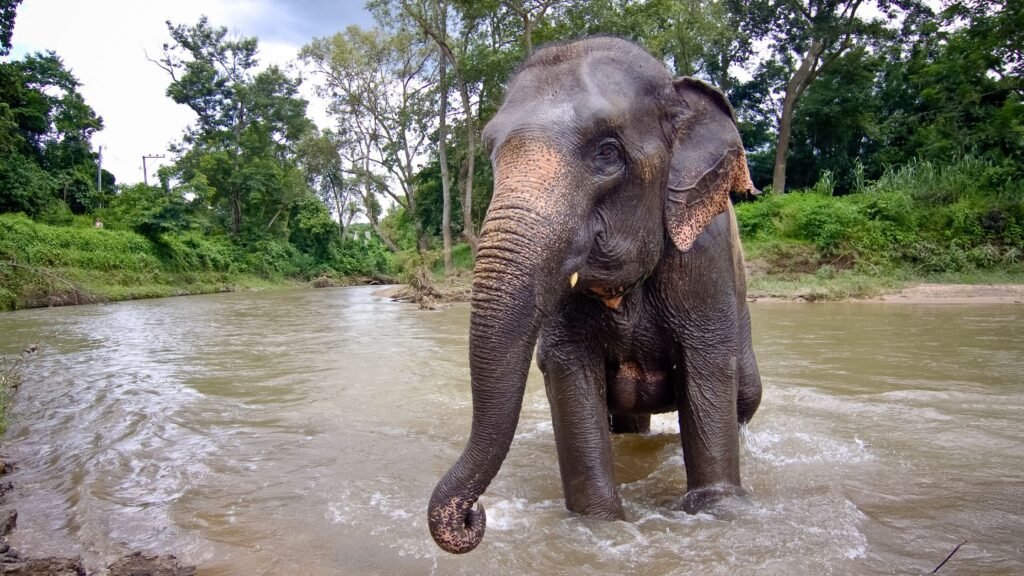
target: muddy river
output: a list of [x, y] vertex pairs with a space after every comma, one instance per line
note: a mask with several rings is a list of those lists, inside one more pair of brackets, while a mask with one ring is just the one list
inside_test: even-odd
[[503, 468], [482, 501], [488, 512], [488, 534], [478, 550], [456, 558], [437, 549], [425, 529], [426, 501], [437, 479], [459, 455], [469, 428], [468, 305], [430, 313], [373, 296], [371, 287], [189, 297], [0, 314], [0, 353], [13, 354], [32, 341], [41, 345], [14, 400], [4, 450], [18, 461], [12, 498], [20, 514], [12, 544], [28, 555], [80, 555], [95, 569], [133, 549], [175, 553], [207, 575], [629, 574], [917, 574], [931, 572], [959, 542], [968, 541], [939, 574], [1022, 574], [1024, 566], [1024, 305], [753, 304], [755, 344], [766, 389], [762, 407], [742, 437], [742, 474], [752, 502], [722, 518], [671, 511], [665, 504], [682, 493], [685, 484], [674, 416], [655, 418], [652, 435], [615, 438], [616, 472], [630, 521], [606, 523], [570, 515], [564, 508], [543, 380], [533, 368], [515, 443]]

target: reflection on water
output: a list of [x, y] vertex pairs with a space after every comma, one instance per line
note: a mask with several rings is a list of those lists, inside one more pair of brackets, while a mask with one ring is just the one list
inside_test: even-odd
[[652, 435], [615, 438], [616, 473], [630, 522], [602, 522], [570, 515], [563, 506], [546, 399], [537, 370], [533, 370], [516, 439], [504, 467], [483, 499], [488, 511], [488, 533], [479, 550], [459, 558], [437, 551], [425, 528], [426, 501], [436, 481], [461, 451], [470, 422], [466, 305], [429, 313], [372, 296], [370, 287], [256, 294], [229, 294], [13, 313], [0, 316], [0, 353], [11, 354], [37, 339], [43, 345], [16, 400], [5, 449], [15, 455], [19, 526], [12, 543], [29, 554], [81, 554], [94, 569], [133, 548], [175, 553], [207, 575], [248, 574], [877, 574], [930, 572], [960, 540], [969, 540], [942, 572], [966, 574], [1024, 573], [1024, 384], [1024, 306], [900, 306], [873, 304], [755, 304], [751, 312], [766, 395], [760, 411], [742, 437], [743, 483], [754, 492], [751, 503], [718, 517], [678, 513], [668, 507], [686, 488], [674, 415], [655, 418]]

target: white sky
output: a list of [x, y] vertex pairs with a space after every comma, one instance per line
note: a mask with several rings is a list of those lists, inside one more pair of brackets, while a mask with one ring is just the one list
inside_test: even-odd
[[[232, 34], [259, 37], [260, 63], [285, 65], [294, 59], [301, 46], [315, 37], [330, 35], [352, 24], [372, 27], [372, 19], [363, 8], [364, 0], [187, 0], [160, 1], [142, 0], [25, 0], [18, 8], [13, 37], [12, 59], [19, 59], [26, 53], [53, 49], [82, 84], [80, 90], [88, 104], [103, 118], [104, 129], [92, 138], [93, 147], [103, 145], [103, 166], [124, 184], [143, 180], [142, 154], [167, 154], [168, 143], [178, 140], [195, 115], [186, 106], [178, 105], [164, 94], [170, 80], [165, 72], [146, 59], [146, 53], [156, 59], [162, 52], [162, 45], [171, 41], [164, 21], [192, 25], [204, 14], [214, 26], [226, 26]], [[310, 117], [323, 126], [329, 125], [323, 107], [312, 99], [312, 78], [306, 77], [302, 90], [310, 103]], [[149, 183], [154, 183], [155, 170], [164, 160], [148, 160]]]

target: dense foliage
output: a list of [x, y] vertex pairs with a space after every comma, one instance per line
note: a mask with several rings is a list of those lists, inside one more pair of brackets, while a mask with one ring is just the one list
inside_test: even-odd
[[[154, 63], [168, 73], [167, 97], [195, 112], [197, 119], [171, 147], [175, 161], [160, 172], [160, 185], [116, 185], [112, 174], [100, 172], [90, 137], [104, 125], [78, 92], [79, 82], [52, 51], [0, 62], [0, 213], [25, 213], [2, 219], [0, 244], [0, 279], [9, 282], [17, 265], [40, 270], [93, 268], [124, 274], [197, 274], [303, 278], [393, 274], [424, 265], [446, 270], [470, 264], [492, 186], [489, 162], [478, 141], [480, 130], [500, 104], [503, 85], [522, 59], [543, 43], [602, 32], [623, 36], [642, 44], [677, 74], [697, 76], [724, 89], [736, 109], [756, 186], [770, 192], [737, 207], [754, 266], [777, 272], [905, 271], [921, 275], [982, 269], [1020, 270], [1024, 261], [1024, 118], [1021, 52], [1024, 6], [1015, 0], [947, 0], [937, 13], [923, 0], [840, 1], [736, 0], [371, 0], [367, 5], [379, 24], [371, 29], [351, 27], [329, 37], [311, 39], [298, 56], [318, 94], [328, 99], [334, 127], [320, 131], [309, 121], [297, 74], [274, 66], [260, 66], [257, 38], [235, 36], [203, 19], [192, 25], [168, 23], [168, 41]], [[76, 247], [105, 237], [134, 253], [123, 265], [85, 258]], [[0, 51], [8, 51], [18, 2], [9, 2], [0, 16]]]

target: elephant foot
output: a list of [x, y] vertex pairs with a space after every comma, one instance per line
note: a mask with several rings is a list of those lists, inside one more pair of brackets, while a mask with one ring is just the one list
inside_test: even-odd
[[635, 416], [625, 415], [610, 415], [610, 429], [613, 434], [629, 433], [646, 433], [650, 432], [650, 415]]
[[732, 516], [732, 512], [737, 508], [749, 505], [749, 492], [741, 487], [735, 485], [722, 483], [689, 490], [681, 502], [682, 509], [689, 514], [696, 514], [700, 512], [707, 513], [720, 518]]

